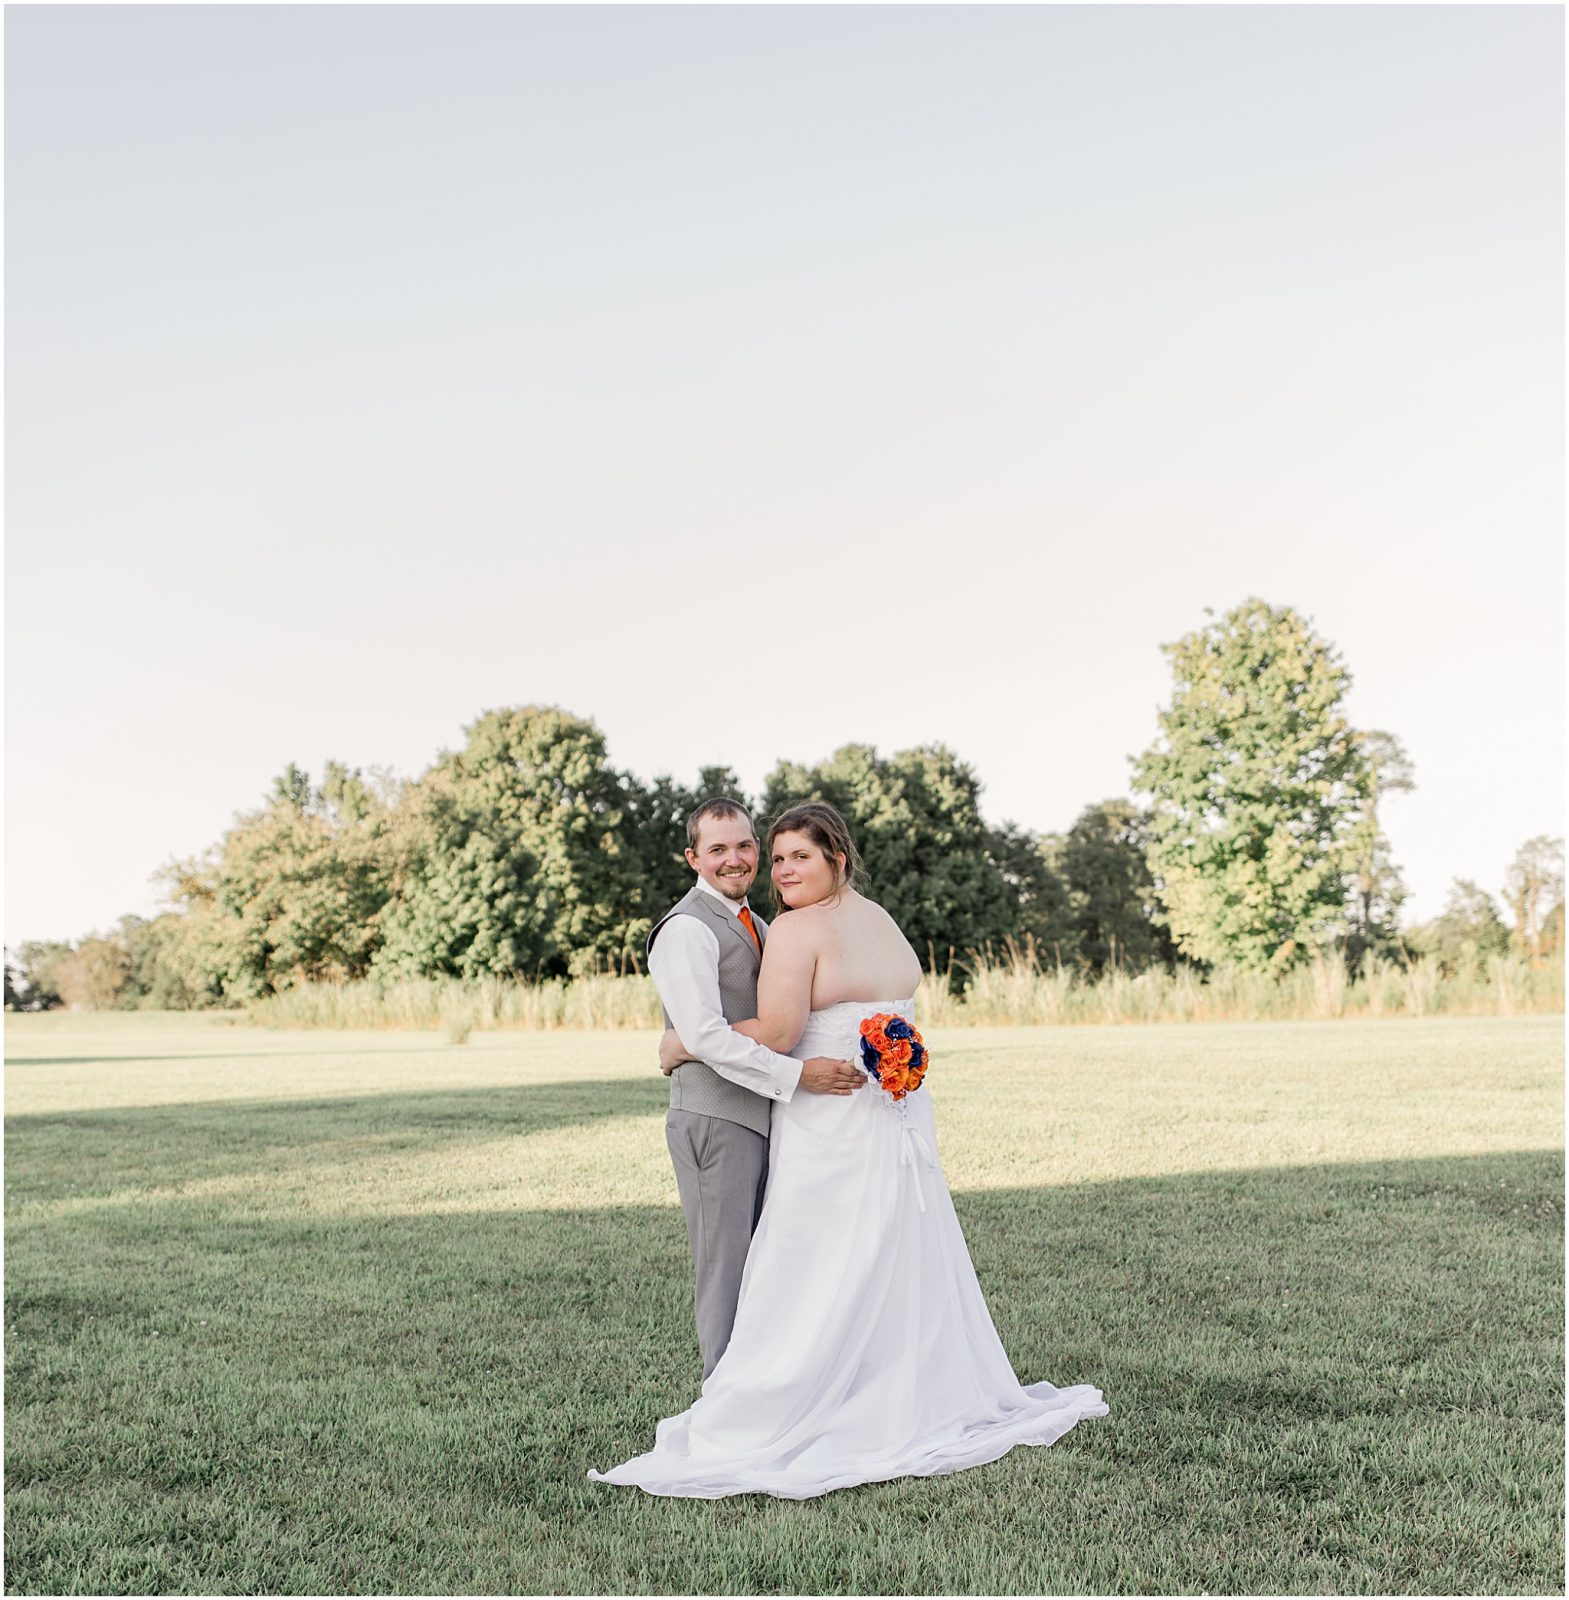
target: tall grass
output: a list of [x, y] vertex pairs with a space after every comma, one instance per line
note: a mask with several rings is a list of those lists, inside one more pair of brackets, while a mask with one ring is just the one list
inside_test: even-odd
[[[1186, 967], [1171, 973], [1160, 967], [1136, 974], [1114, 969], [1093, 980], [1077, 970], [1041, 964], [1032, 950], [1014, 948], [1003, 958], [982, 956], [926, 979], [921, 988], [920, 1014], [923, 1025], [976, 1027], [1114, 1023], [1332, 1020], [1386, 1017], [1493, 1016], [1560, 1013], [1565, 1005], [1563, 965], [1534, 968], [1522, 956], [1490, 957], [1485, 968], [1447, 976], [1430, 957], [1406, 964], [1369, 958], [1354, 977], [1338, 953], [1327, 953], [1280, 977], [1221, 967], [1203, 979]], [[663, 1013], [651, 978], [600, 974], [571, 980], [443, 979], [298, 986], [250, 1006], [249, 1020], [267, 1027], [441, 1029], [457, 1044], [478, 1030], [645, 1030], [660, 1027]], [[956, 992], [947, 979], [956, 970], [961, 985]]]
[[572, 980], [552, 979], [536, 983], [502, 978], [410, 980], [388, 983], [302, 984], [249, 1006], [249, 1020], [266, 1027], [370, 1029], [377, 1028], [444, 1029], [454, 1042], [462, 1042], [470, 1030], [514, 1029], [544, 1031], [561, 1029], [646, 1030], [662, 1025], [662, 1010], [652, 980], [645, 976], [614, 976], [598, 974]]

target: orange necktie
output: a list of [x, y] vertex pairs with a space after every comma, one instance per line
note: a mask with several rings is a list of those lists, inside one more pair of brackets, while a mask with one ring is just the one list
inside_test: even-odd
[[739, 918], [756, 944], [760, 955], [761, 953], [761, 941], [754, 925], [749, 907], [742, 906], [739, 910]]

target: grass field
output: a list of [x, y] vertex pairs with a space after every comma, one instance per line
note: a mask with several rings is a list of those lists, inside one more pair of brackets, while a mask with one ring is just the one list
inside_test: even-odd
[[686, 1241], [665, 1146], [651, 1035], [619, 1034], [309, 1034], [236, 1027], [215, 1016], [122, 1015], [8, 1017], [6, 1091], [6, 1587], [13, 1592], [235, 1591], [992, 1593], [1295, 1592], [1528, 1593], [1563, 1591], [1562, 1017], [933, 1031], [933, 1093], [944, 1163], [995, 1320], [1021, 1379], [1100, 1385], [1111, 1409], [1060, 1441], [960, 1475], [858, 1488], [809, 1502], [660, 1500], [583, 1478], [648, 1446], [655, 1420], [691, 1403], [699, 1379]]

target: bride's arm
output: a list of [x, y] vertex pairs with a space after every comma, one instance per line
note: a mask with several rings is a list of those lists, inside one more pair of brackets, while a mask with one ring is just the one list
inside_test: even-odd
[[810, 1010], [817, 955], [814, 926], [808, 917], [800, 913], [780, 917], [769, 929], [758, 981], [758, 1018], [732, 1024], [736, 1030], [778, 1052], [789, 1052], [803, 1035]]

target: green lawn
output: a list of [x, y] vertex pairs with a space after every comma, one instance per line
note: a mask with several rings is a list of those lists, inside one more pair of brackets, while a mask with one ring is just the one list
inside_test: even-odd
[[667, 1157], [651, 1038], [622, 1034], [478, 1034], [459, 1047], [430, 1034], [267, 1033], [212, 1017], [8, 1017], [6, 1086], [6, 1587], [12, 1591], [807, 1592], [1563, 1592], [1562, 1018], [932, 1032], [934, 1097], [945, 1165], [994, 1319], [1023, 1381], [1096, 1382], [1111, 1408], [1060, 1441], [964, 1474], [846, 1490], [816, 1501], [672, 1502], [583, 1478], [648, 1446], [655, 1419], [690, 1404], [699, 1382], [686, 1241]]

